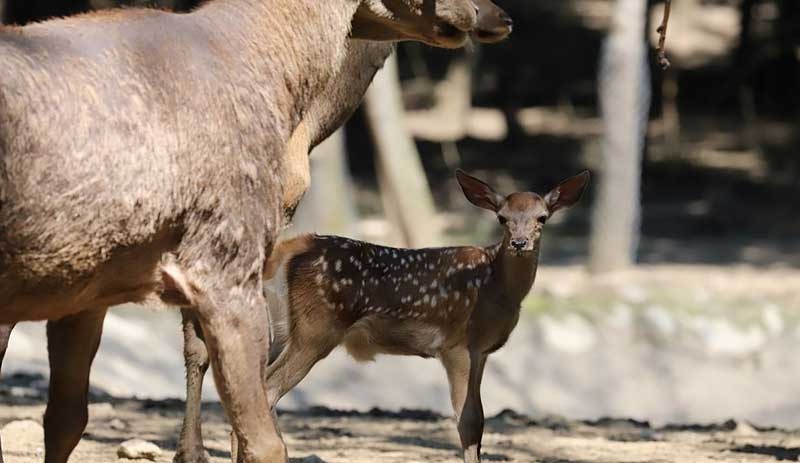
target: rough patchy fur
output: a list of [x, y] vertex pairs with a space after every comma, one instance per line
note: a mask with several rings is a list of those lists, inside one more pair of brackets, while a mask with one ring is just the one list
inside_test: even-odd
[[[314, 94], [318, 94], [342, 61], [346, 35], [331, 30], [348, 31], [350, 19], [346, 8], [319, 9], [314, 2], [293, 2], [292, 7], [271, 8], [269, 12], [252, 13], [266, 6], [257, 1], [233, 0], [208, 5], [187, 16], [151, 10], [136, 10], [87, 15], [17, 28], [3, 28], [0, 43], [6, 72], [0, 73], [0, 199], [0, 310], [0, 321], [52, 318], [120, 301], [106, 294], [131, 291], [142, 296], [150, 290], [145, 274], [122, 282], [99, 281], [96, 269], [113, 264], [125, 249], [157, 245], [149, 262], [153, 274], [161, 252], [173, 249], [191, 277], [200, 281], [211, 276], [201, 262], [211, 259], [229, 271], [228, 277], [241, 283], [258, 276], [265, 250], [280, 225], [280, 216], [263, 204], [276, 204], [282, 195], [284, 166], [281, 150]], [[52, 289], [70, 288], [59, 292], [60, 308], [49, 303], [31, 312], [39, 295]], [[308, 24], [324, 24], [331, 29], [291, 27], [295, 17], [308, 18]], [[220, 27], [219, 22], [234, 22], [238, 27]], [[219, 53], [234, 48], [237, 53]]]
[[[321, 8], [313, 1], [265, 2], [254, 0], [217, 0], [183, 16], [152, 10], [119, 10], [50, 21], [21, 28], [0, 28], [0, 52], [4, 57], [0, 83], [0, 322], [63, 318], [47, 325], [51, 351], [51, 402], [45, 415], [46, 462], [65, 462], [86, 424], [86, 393], [90, 364], [98, 345], [106, 306], [137, 301], [166, 288], [157, 268], [167, 254], [195, 294], [184, 299], [194, 302], [209, 348], [217, 384], [241, 446], [242, 461], [282, 461], [286, 453], [269, 420], [257, 419], [256, 411], [267, 407], [258, 383], [258, 365], [265, 365], [266, 354], [251, 346], [268, 345], [261, 320], [266, 324], [260, 272], [280, 226], [287, 171], [286, 145], [314, 97], [324, 89], [342, 62], [357, 0], [341, 0]], [[62, 375], [72, 375], [77, 381], [61, 381]]]
[[[158, 265], [169, 252], [190, 281], [202, 292], [197, 306], [221, 394], [241, 444], [243, 461], [257, 462], [285, 460], [285, 450], [271, 423], [255, 413], [268, 407], [259, 383], [258, 367], [267, 357], [251, 346], [268, 345], [263, 329], [241, 325], [247, 313], [250, 324], [266, 318], [251, 316], [262, 312], [261, 269], [281, 224], [280, 202], [284, 188], [286, 143], [315, 95], [323, 89], [343, 59], [350, 22], [357, 3], [346, 0], [325, 9], [308, 0], [268, 5], [254, 0], [214, 1], [186, 16], [151, 10], [113, 11], [0, 30], [0, 53], [4, 58], [0, 79], [0, 320], [5, 323], [68, 317], [48, 325], [51, 357], [51, 403], [45, 415], [46, 462], [65, 462], [86, 424], [86, 390], [90, 365], [98, 344], [106, 306], [141, 300], [159, 287]], [[64, 374], [81, 380], [62, 381]]]
[[[344, 64], [321, 95], [315, 99], [301, 123], [297, 126], [288, 142], [285, 177], [286, 181], [282, 196], [284, 214], [289, 218], [308, 184], [308, 165], [307, 152], [341, 125], [357, 106], [374, 73], [380, 68], [392, 49], [390, 44], [353, 39], [349, 43]], [[199, 394], [202, 377], [208, 366], [208, 354], [202, 340], [201, 329], [192, 313], [184, 310], [184, 334], [186, 343], [185, 354], [187, 365], [188, 390], [187, 413], [182, 432], [176, 461], [205, 461], [200, 435]], [[477, 40], [489, 43], [504, 39], [511, 31], [511, 21], [501, 9], [487, 0], [482, 0], [475, 4], [480, 6], [477, 28], [472, 34]], [[186, 280], [187, 276], [171, 262], [161, 266], [161, 283], [159, 289], [166, 302], [181, 305], [193, 305], [195, 301], [186, 299], [196, 288]], [[440, 2], [436, 12], [444, 17], [458, 11], [454, 3]], [[408, 38], [414, 38], [414, 30], [430, 28], [431, 18], [416, 18]], [[371, 33], [380, 32], [382, 24], [367, 24], [363, 31], [354, 31], [354, 35], [367, 36]], [[140, 297], [151, 284], [146, 282], [143, 287], [135, 288], [125, 297]], [[4, 327], [2, 343], [4, 351], [12, 325]], [[446, 46], [451, 37], [443, 37], [439, 44]], [[125, 284], [128, 276], [118, 276], [117, 281]], [[157, 245], [153, 252], [159, 252]], [[194, 391], [196, 401], [192, 401]], [[56, 11], [48, 14], [60, 14]]]

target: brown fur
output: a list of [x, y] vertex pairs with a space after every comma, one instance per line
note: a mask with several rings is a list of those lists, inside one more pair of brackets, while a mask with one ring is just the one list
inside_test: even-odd
[[[0, 28], [0, 52], [4, 61], [0, 76], [0, 323], [69, 317], [94, 340], [107, 305], [139, 301], [164, 284], [158, 268], [163, 257], [172, 254], [183, 279], [198, 291], [192, 297], [207, 342], [221, 396], [242, 444], [242, 461], [281, 461], [286, 453], [271, 423], [256, 418], [256, 410], [267, 407], [259, 383], [258, 367], [266, 358], [242, 342], [261, 344], [264, 323], [252, 310], [263, 306], [260, 270], [281, 225], [281, 199], [286, 196], [286, 145], [315, 97], [336, 74], [344, 58], [349, 27], [359, 2], [352, 0], [328, 2], [325, 8], [306, 0], [278, 3], [255, 0], [216, 0], [184, 16], [154, 10], [128, 10], [59, 19], [21, 28]], [[46, 419], [47, 462], [65, 462], [86, 421], [68, 408], [84, 402], [83, 380], [72, 390], [55, 388]], [[95, 349], [84, 349], [79, 334], [62, 343], [64, 357], [87, 367], [70, 371], [72, 364], [54, 363], [51, 382], [66, 374], [87, 374]], [[79, 420], [65, 419], [65, 412]]]
[[489, 0], [474, 0], [478, 10], [477, 26], [472, 35], [475, 40], [482, 43], [496, 43], [505, 40], [512, 33], [513, 22], [510, 16], [502, 9]]
[[360, 361], [372, 360], [378, 354], [407, 355], [440, 358], [447, 372], [466, 463], [479, 462], [483, 419], [479, 388], [486, 357], [504, 345], [517, 323], [521, 302], [532, 286], [535, 278], [543, 223], [553, 212], [576, 203], [588, 180], [587, 173], [568, 179], [544, 197], [528, 192], [520, 192], [504, 197], [479, 180], [459, 172], [458, 179], [469, 201], [495, 212], [505, 225], [504, 241], [488, 247], [461, 247], [418, 249], [396, 249], [334, 236], [307, 235], [279, 244], [267, 266], [268, 284], [279, 301], [269, 307], [275, 325], [284, 325], [281, 342], [285, 348], [267, 370], [267, 388], [271, 407], [306, 375], [316, 362], [328, 355], [337, 345], [344, 345], [351, 356]]
[[[308, 184], [308, 159], [303, 155], [342, 124], [358, 104], [365, 89], [392, 49], [390, 44], [373, 43], [351, 39], [342, 67], [327, 87], [313, 103], [288, 142], [286, 169], [282, 208], [289, 216]], [[156, 268], [159, 254], [165, 249], [171, 249], [181, 233], [170, 228], [159, 234], [152, 244], [138, 250], [138, 257], [132, 250], [112, 259], [101, 267], [100, 275], [110, 278], [93, 281], [78, 290], [76, 296], [57, 292], [56, 296], [66, 301], [93, 299], [91, 306], [99, 309], [118, 302], [143, 300], [152, 290], [158, 292], [167, 303], [186, 307], [196, 304], [198, 289], [188, 280], [189, 276], [174, 264], [152, 273], [161, 274], [151, 277], [149, 272], [136, 273], [137, 269]], [[176, 462], [204, 461], [199, 426], [199, 391], [203, 374], [208, 366], [208, 355], [202, 342], [200, 327], [191, 312], [184, 310], [188, 388], [187, 412]], [[473, 35], [476, 40], [489, 42], [486, 31], [497, 32], [496, 17], [505, 13], [487, 0], [481, 0], [477, 27]], [[82, 16], [81, 21], [104, 25], [106, 21], [148, 21], [153, 13], [143, 10], [113, 11]], [[31, 299], [21, 298], [16, 304], [32, 308], [39, 304], [41, 308], [29, 311], [35, 318], [46, 318], [46, 312], [51, 309], [48, 302], [43, 303], [34, 295]], [[21, 40], [30, 29], [5, 28], [3, 32], [16, 34]], [[438, 2], [446, 9], [455, 10], [446, 2]], [[66, 14], [66, 11], [50, 11], [50, 15]], [[425, 17], [415, 28], [425, 27]], [[143, 252], [148, 246], [153, 252]], [[355, 36], [366, 33], [354, 31]], [[77, 23], [69, 26], [81, 27]], [[276, 352], [281, 351], [278, 343]]]

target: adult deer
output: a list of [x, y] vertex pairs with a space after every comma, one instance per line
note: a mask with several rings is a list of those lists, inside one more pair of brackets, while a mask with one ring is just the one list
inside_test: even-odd
[[474, 205], [494, 212], [504, 230], [502, 242], [486, 247], [459, 247], [424, 249], [395, 249], [333, 236], [306, 235], [278, 244], [265, 269], [268, 289], [276, 303], [270, 304], [272, 327], [276, 334], [275, 349], [281, 352], [266, 371], [269, 404], [273, 411], [279, 399], [301, 381], [315, 364], [341, 343], [357, 361], [371, 360], [378, 354], [413, 355], [439, 358], [446, 370], [465, 463], [479, 462], [484, 419], [479, 390], [487, 357], [504, 345], [518, 321], [521, 302], [533, 285], [537, 269], [542, 229], [547, 219], [560, 210], [574, 205], [580, 199], [589, 179], [588, 171], [567, 179], [544, 196], [528, 192], [517, 192], [507, 196], [500, 195], [483, 182], [458, 170], [457, 178], [466, 197]]
[[0, 27], [0, 154], [0, 323], [11, 324], [25, 320], [49, 320], [50, 397], [44, 419], [46, 463], [65, 463], [86, 425], [88, 378], [107, 306], [142, 301], [154, 293], [167, 303], [192, 309], [205, 336], [217, 386], [246, 462], [285, 461], [285, 448], [268, 416], [268, 404], [261, 380], [268, 344], [261, 270], [282, 223], [281, 200], [286, 190], [286, 149], [289, 138], [318, 94], [324, 90], [344, 60], [348, 38], [421, 40], [437, 46], [454, 47], [463, 43], [477, 16], [470, 0], [440, 1], [417, 17], [414, 0], [331, 0], [323, 5], [313, 0], [212, 0], [187, 15], [135, 9], [92, 14], [18, 27]]
[[[388, 42], [370, 42], [362, 40], [351, 40], [344, 62], [339, 72], [339, 77], [332, 80], [328, 88], [312, 104], [307, 114], [290, 139], [288, 153], [290, 175], [283, 199], [286, 218], [290, 219], [310, 180], [308, 156], [312, 148], [325, 139], [345, 122], [360, 103], [374, 75], [394, 48]], [[191, 311], [183, 311], [184, 356], [186, 363], [187, 379], [186, 410], [174, 463], [203, 463], [207, 461], [203, 447], [201, 419], [201, 401], [202, 381], [208, 366], [208, 356], [202, 336]], [[484, 43], [496, 43], [505, 39], [511, 32], [513, 22], [503, 10], [489, 0], [477, 0], [478, 12], [478, 21], [471, 35], [473, 40]]]

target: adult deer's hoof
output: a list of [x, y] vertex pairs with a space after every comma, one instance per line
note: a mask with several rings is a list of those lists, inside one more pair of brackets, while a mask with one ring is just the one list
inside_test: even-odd
[[199, 452], [197, 451], [186, 451], [178, 450], [178, 451], [173, 459], [173, 463], [210, 463], [210, 456], [207, 451], [203, 450]]

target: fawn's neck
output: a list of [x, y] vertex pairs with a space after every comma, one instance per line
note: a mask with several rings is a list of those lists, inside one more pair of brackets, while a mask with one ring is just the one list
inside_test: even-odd
[[502, 242], [493, 248], [494, 256], [492, 264], [494, 281], [498, 290], [502, 292], [508, 302], [517, 307], [532, 288], [535, 278], [538, 265], [539, 253], [539, 240], [536, 241], [533, 251], [520, 255], [510, 250], [510, 236], [506, 234]]

